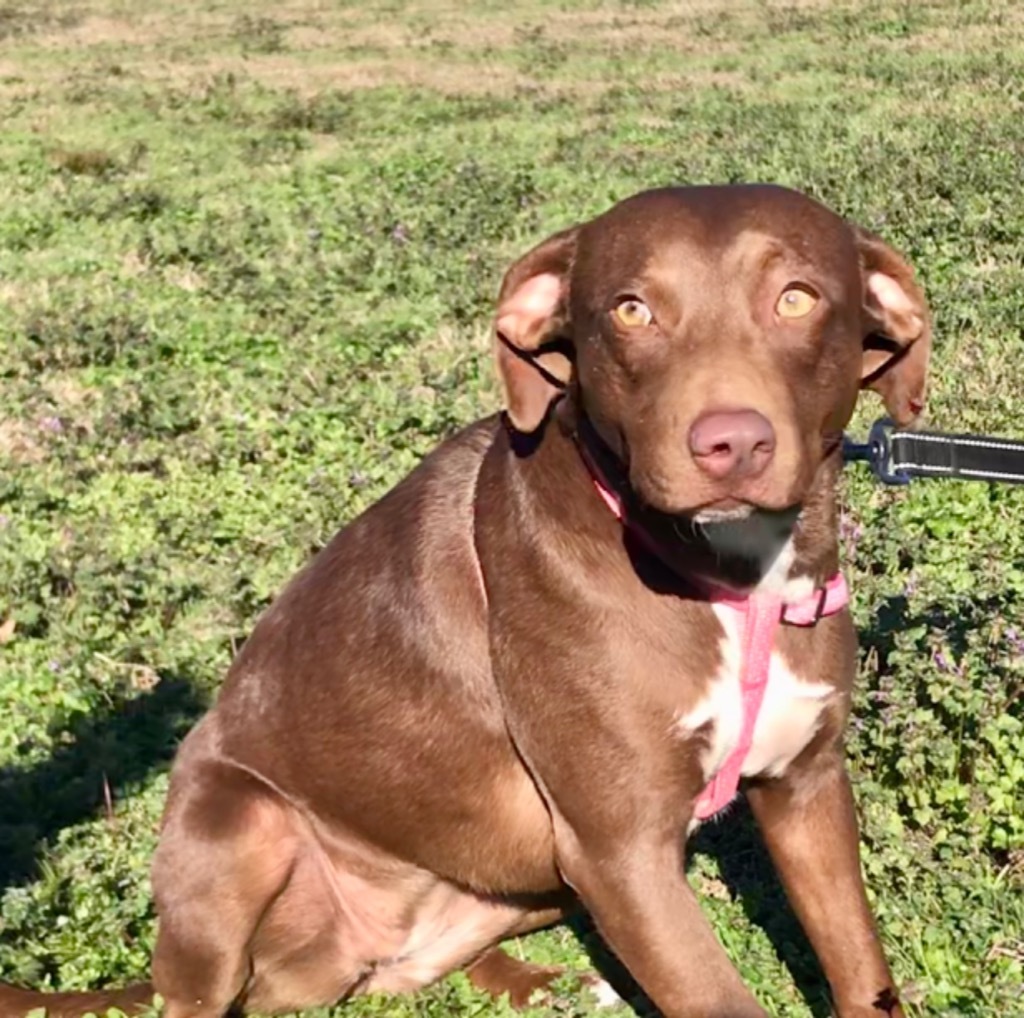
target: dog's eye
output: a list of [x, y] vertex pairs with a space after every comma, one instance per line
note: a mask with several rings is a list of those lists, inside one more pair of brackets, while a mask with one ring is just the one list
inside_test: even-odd
[[649, 325], [653, 319], [653, 315], [649, 307], [642, 301], [636, 298], [627, 298], [620, 301], [614, 308], [612, 313], [620, 324], [628, 328], [635, 328]]
[[776, 312], [781, 318], [794, 319], [805, 317], [815, 308], [819, 300], [818, 296], [802, 286], [793, 285], [786, 288], [778, 299], [776, 306]]

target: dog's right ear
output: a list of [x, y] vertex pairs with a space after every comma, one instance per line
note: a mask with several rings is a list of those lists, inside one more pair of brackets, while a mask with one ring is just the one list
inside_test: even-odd
[[931, 325], [927, 301], [912, 268], [905, 258], [876, 235], [860, 227], [854, 227], [854, 233], [860, 256], [864, 289], [863, 313], [865, 338], [862, 371], [862, 388], [871, 388], [881, 395], [892, 420], [902, 428], [911, 425], [923, 411], [931, 346]]
[[536, 431], [544, 421], [553, 402], [566, 390], [572, 374], [573, 350], [568, 330], [568, 302], [569, 276], [575, 252], [577, 229], [573, 228], [554, 235], [534, 248], [514, 264], [505, 275], [499, 296], [495, 327], [495, 351], [508, 419], [517, 431], [526, 434]]

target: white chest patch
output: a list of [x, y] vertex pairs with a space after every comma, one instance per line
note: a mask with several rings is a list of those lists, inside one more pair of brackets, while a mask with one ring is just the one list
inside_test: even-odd
[[[793, 673], [780, 654], [772, 652], [767, 685], [755, 727], [751, 747], [743, 763], [742, 774], [748, 776], [779, 776], [809, 743], [820, 726], [822, 712], [835, 688], [825, 683], [805, 681]], [[713, 609], [726, 634], [721, 644], [722, 664], [705, 697], [677, 721], [677, 730], [682, 736], [691, 735], [710, 721], [712, 728], [709, 745], [702, 761], [706, 781], [714, 776], [740, 741], [743, 722], [743, 704], [740, 680], [742, 647], [743, 616], [735, 610], [723, 605], [713, 605]]]

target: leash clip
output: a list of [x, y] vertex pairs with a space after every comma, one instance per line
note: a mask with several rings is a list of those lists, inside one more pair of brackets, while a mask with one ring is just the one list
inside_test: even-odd
[[855, 443], [844, 436], [842, 453], [845, 462], [866, 462], [878, 480], [887, 485], [904, 485], [910, 483], [911, 477], [903, 471], [891, 468], [892, 446], [890, 435], [894, 427], [892, 420], [888, 418], [883, 418], [872, 424], [866, 443]]

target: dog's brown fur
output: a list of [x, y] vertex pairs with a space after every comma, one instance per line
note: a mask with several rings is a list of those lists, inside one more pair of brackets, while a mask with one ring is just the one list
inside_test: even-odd
[[[522, 1002], [553, 973], [514, 962], [496, 949], [502, 939], [556, 921], [580, 901], [640, 985], [669, 1018], [764, 1016], [718, 943], [683, 875], [682, 858], [715, 721], [690, 732], [679, 724], [705, 697], [723, 666], [723, 624], [694, 581], [749, 589], [765, 583], [764, 527], [794, 551], [777, 583], [824, 582], [838, 567], [835, 497], [840, 437], [862, 385], [878, 388], [896, 420], [908, 423], [921, 407], [929, 347], [928, 308], [907, 264], [885, 244], [800, 194], [773, 186], [665, 189], [639, 195], [535, 248], [509, 270], [498, 301], [496, 347], [508, 414], [474, 424], [439, 448], [388, 495], [339, 534], [272, 604], [235, 660], [216, 706], [184, 742], [176, 762], [152, 879], [161, 921], [152, 977], [168, 1018], [218, 1018], [233, 1004], [270, 1013], [324, 1004], [367, 990], [411, 990], [464, 966], [480, 986]], [[809, 628], [780, 627], [775, 651], [799, 679], [830, 684], [822, 712], [781, 774], [750, 774], [746, 793], [795, 908], [825, 969], [842, 1018], [901, 1016], [862, 887], [856, 822], [841, 746], [854, 670], [854, 631], [844, 611]], [[703, 415], [740, 411], [768, 421], [775, 439], [764, 469], [712, 476], [692, 450], [692, 428]], [[624, 530], [598, 497], [577, 446], [584, 417], [592, 429], [590, 443], [631, 508], [632, 529]], [[61, 1014], [82, 1013], [90, 1000], [3, 990], [4, 1016], [42, 1004]], [[775, 301], [794, 281], [818, 298], [813, 312], [795, 320], [781, 318]], [[624, 327], [614, 311], [626, 296], [643, 301], [654, 320]], [[724, 550], [716, 536], [724, 526], [751, 543], [751, 554]]]

